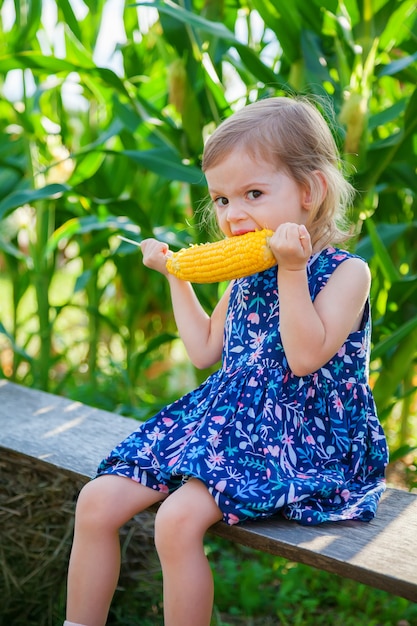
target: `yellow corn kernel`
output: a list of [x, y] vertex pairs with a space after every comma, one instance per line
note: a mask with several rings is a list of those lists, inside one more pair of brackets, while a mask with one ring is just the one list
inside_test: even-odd
[[247, 276], [268, 269], [277, 263], [268, 244], [269, 239], [274, 232], [265, 228], [264, 230], [251, 232], [238, 236], [230, 237], [217, 242], [190, 246], [172, 254], [167, 260], [167, 270], [178, 278], [196, 283], [212, 283], [230, 280]]

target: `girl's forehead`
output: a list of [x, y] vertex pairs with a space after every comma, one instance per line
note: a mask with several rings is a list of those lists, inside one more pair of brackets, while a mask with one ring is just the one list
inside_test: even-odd
[[276, 173], [281, 169], [273, 159], [269, 160], [260, 155], [244, 149], [240, 148], [229, 151], [223, 158], [218, 159], [214, 165], [206, 169], [205, 173], [208, 181], [237, 179], [240, 180], [246, 180], [256, 178], [263, 178], [267, 179], [270, 175]]

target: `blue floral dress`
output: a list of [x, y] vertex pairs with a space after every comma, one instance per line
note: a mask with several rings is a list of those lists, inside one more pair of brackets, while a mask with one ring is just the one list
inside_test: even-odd
[[[374, 517], [379, 500], [385, 489], [384, 475], [388, 457], [386, 440], [377, 416], [374, 401], [368, 383], [368, 369], [370, 346], [370, 311], [367, 303], [360, 331], [350, 334], [335, 356], [316, 372], [302, 377], [295, 376], [288, 367], [280, 336], [276, 267], [235, 281], [232, 288], [225, 326], [222, 366], [199, 387], [165, 408], [146, 422], [115, 448], [99, 466], [98, 475], [113, 474], [127, 477], [162, 492], [172, 492], [190, 477], [196, 477], [205, 483], [222, 512], [224, 521], [233, 524], [248, 519], [268, 517], [279, 512], [289, 519], [311, 525], [329, 521], [352, 519], [370, 520]], [[307, 269], [310, 293], [313, 301], [338, 266], [353, 255], [334, 248], [328, 248], [310, 258]]]

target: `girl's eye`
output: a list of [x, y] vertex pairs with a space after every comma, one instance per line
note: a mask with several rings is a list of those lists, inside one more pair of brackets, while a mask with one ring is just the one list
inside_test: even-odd
[[227, 198], [225, 197], [217, 197], [214, 199], [214, 203], [219, 207], [223, 207], [227, 206], [229, 202]]
[[259, 198], [262, 194], [262, 192], [258, 190], [252, 190], [247, 193], [249, 199], [254, 199]]

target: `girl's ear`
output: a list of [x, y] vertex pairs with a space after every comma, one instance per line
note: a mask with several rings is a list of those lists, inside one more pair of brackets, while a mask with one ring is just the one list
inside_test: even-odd
[[327, 181], [323, 173], [319, 170], [314, 170], [310, 175], [309, 180], [304, 189], [302, 201], [303, 201], [303, 207], [307, 210], [320, 207], [324, 200], [327, 193]]

